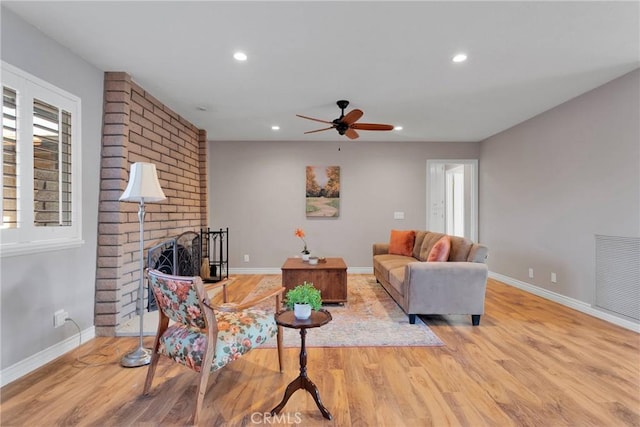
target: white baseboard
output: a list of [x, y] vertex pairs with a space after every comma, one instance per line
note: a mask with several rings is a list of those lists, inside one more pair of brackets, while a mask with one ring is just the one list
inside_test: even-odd
[[634, 322], [617, 316], [608, 312], [599, 309], [589, 304], [528, 283], [494, 272], [489, 272], [489, 277], [509, 285], [549, 300], [553, 301], [562, 305], [622, 327], [640, 333], [640, 324]]
[[238, 274], [281, 274], [281, 268], [268, 268], [262, 267], [264, 268], [229, 268], [229, 275]]
[[76, 348], [81, 344], [95, 338], [95, 326], [91, 326], [85, 330], [70, 337], [15, 364], [0, 371], [0, 388], [27, 374], [72, 350]]
[[[282, 274], [281, 268], [229, 268], [229, 274]], [[373, 267], [347, 267], [347, 274], [373, 274]]]
[[348, 267], [347, 272], [349, 274], [372, 274], [374, 273], [373, 268], [374, 267]]

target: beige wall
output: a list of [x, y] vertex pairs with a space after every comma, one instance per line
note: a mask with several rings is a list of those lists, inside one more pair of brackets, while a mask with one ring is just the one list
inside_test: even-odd
[[[210, 223], [211, 228], [230, 227], [230, 269], [279, 269], [285, 258], [299, 255], [303, 245], [293, 234], [295, 227], [302, 227], [306, 231], [309, 249], [316, 255], [343, 257], [350, 268], [371, 268], [371, 246], [373, 242], [388, 241], [390, 229], [424, 229], [426, 222], [426, 159], [467, 158], [478, 158], [479, 143], [391, 143], [367, 141], [364, 134], [358, 141], [343, 140], [338, 151], [339, 144], [335, 141], [263, 142], [209, 142], [210, 186]], [[337, 165], [341, 167], [341, 213], [337, 219], [307, 219], [305, 215], [305, 169], [306, 165], [321, 166]], [[394, 211], [405, 212], [405, 220], [393, 220]], [[250, 254], [250, 263], [243, 262], [243, 254]]]
[[[239, 272], [273, 269], [276, 273], [285, 257], [298, 255], [302, 243], [292, 235], [294, 227], [302, 227], [307, 231], [309, 247], [318, 255], [343, 256], [351, 268], [371, 268], [371, 242], [388, 240], [389, 229], [425, 228], [426, 160], [438, 158], [479, 158], [480, 183], [480, 241], [490, 248], [489, 265], [491, 271], [589, 304], [593, 302], [595, 281], [595, 234], [640, 237], [640, 151], [639, 116], [640, 70], [631, 73], [479, 143], [393, 143], [358, 141], [342, 143], [338, 152], [338, 142], [209, 142], [211, 227], [230, 227], [230, 267]], [[336, 219], [306, 219], [304, 212], [304, 169], [305, 165], [340, 165], [342, 169], [341, 216]], [[393, 211], [405, 211], [405, 221], [393, 220]], [[558, 284], [550, 283], [550, 272], [557, 273]], [[250, 263], [241, 261], [244, 254], [250, 254]], [[529, 267], [534, 268], [534, 279], [528, 277]]]
[[0, 378], [3, 384], [60, 354], [56, 350], [67, 351], [70, 337], [79, 332], [71, 321], [59, 328], [53, 328], [53, 312], [64, 309], [82, 331], [82, 340], [93, 335], [97, 231], [97, 213], [100, 178], [99, 170], [103, 99], [103, 72], [47, 37], [2, 5], [0, 15], [1, 47], [0, 52], [2, 60], [77, 96], [82, 100], [81, 156], [82, 160], [82, 237], [84, 244], [77, 248], [0, 258], [0, 361], [2, 370]]
[[171, 110], [133, 81], [126, 72], [109, 72], [105, 74], [104, 113], [102, 147], [98, 237], [98, 253], [96, 287], [96, 334], [101, 335], [113, 335], [120, 324], [135, 314], [139, 279], [139, 235], [138, 204], [118, 201], [127, 184], [131, 164], [138, 161], [155, 163], [159, 181], [168, 200], [158, 203], [145, 204], [145, 250], [156, 241], [179, 235], [182, 231], [197, 231], [206, 225], [207, 211], [206, 160], [206, 134]]
[[[595, 277], [595, 234], [640, 237], [640, 146], [639, 117], [640, 71], [636, 70], [628, 74], [486, 140], [481, 143], [480, 192], [480, 240], [490, 248], [489, 265], [491, 271], [588, 303], [594, 303]], [[550, 272], [557, 272], [558, 284], [550, 283]], [[534, 268], [534, 279], [528, 277], [529, 267]]]

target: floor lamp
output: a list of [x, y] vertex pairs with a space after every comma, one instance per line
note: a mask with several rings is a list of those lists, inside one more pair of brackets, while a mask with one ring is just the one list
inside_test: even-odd
[[122, 367], [138, 367], [150, 364], [152, 350], [143, 348], [144, 280], [144, 230], [145, 202], [157, 202], [167, 200], [158, 181], [155, 164], [140, 162], [136, 162], [131, 167], [128, 185], [119, 199], [120, 201], [137, 202], [139, 203], [138, 215], [140, 232], [139, 240], [140, 244], [140, 273], [137, 297], [137, 304], [140, 320], [139, 343], [139, 347], [135, 350], [125, 355], [121, 360]]

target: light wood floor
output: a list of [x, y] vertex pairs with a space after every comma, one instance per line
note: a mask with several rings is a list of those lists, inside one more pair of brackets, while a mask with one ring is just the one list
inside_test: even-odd
[[[211, 376], [201, 417], [201, 426], [290, 425], [325, 426], [640, 426], [640, 350], [639, 335], [500, 283], [489, 280], [485, 313], [479, 327], [472, 327], [468, 316], [429, 316], [425, 321], [445, 343], [445, 347], [405, 348], [310, 348], [308, 352], [309, 376], [319, 388], [322, 401], [334, 416], [332, 421], [323, 419], [309, 394], [297, 390], [277, 419], [264, 415], [279, 402], [288, 383], [298, 375], [298, 349], [285, 349], [285, 372], [278, 373], [276, 349], [257, 349]], [[137, 338], [106, 338], [100, 337], [1, 389], [0, 424], [4, 426], [128, 426], [185, 425], [193, 410], [197, 376], [185, 368], [166, 362], [160, 362], [150, 397], [140, 396], [147, 368], [122, 369], [118, 363], [121, 355], [136, 347]], [[254, 287], [263, 275], [239, 276], [240, 299]], [[81, 360], [103, 365], [90, 367], [76, 361], [78, 354]]]

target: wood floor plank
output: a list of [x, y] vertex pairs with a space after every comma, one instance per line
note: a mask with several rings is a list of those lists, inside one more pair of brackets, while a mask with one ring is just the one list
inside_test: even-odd
[[[477, 328], [470, 325], [469, 316], [422, 316], [425, 321], [446, 345], [441, 347], [308, 348], [308, 376], [318, 387], [323, 403], [334, 417], [331, 421], [324, 419], [310, 395], [303, 390], [297, 390], [278, 417], [269, 413], [281, 400], [287, 384], [299, 375], [299, 348], [284, 349], [284, 371], [279, 373], [276, 349], [257, 349], [210, 376], [200, 426], [302, 425], [307, 426], [489, 426], [640, 426], [640, 335], [490, 279], [487, 288], [486, 312]], [[118, 360], [137, 345], [137, 337], [98, 337], [0, 390], [0, 426], [185, 426], [195, 407], [194, 399], [198, 375], [165, 359], [160, 361], [149, 397], [141, 395], [147, 368], [121, 368]], [[265, 275], [241, 275], [232, 286], [231, 301], [239, 301], [246, 297]], [[153, 337], [146, 337], [145, 344], [150, 347]]]
[[[421, 426], [452, 426], [459, 425], [459, 423], [453, 409], [449, 405], [445, 397], [446, 393], [439, 392], [437, 385], [429, 373], [433, 369], [430, 365], [428, 368], [422, 367], [416, 367], [410, 368], [410, 389], [406, 392], [420, 396], [424, 406], [418, 418], [422, 421]], [[412, 418], [408, 418], [408, 422]]]

